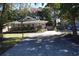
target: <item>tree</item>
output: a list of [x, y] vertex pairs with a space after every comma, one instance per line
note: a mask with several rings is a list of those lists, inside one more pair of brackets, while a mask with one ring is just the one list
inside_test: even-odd
[[[4, 23], [8, 20], [7, 17], [8, 19], [7, 14], [9, 12], [9, 8], [10, 8], [9, 4], [5, 3], [3, 3], [2, 5], [1, 3], [2, 10], [1, 10], [0, 23], [0, 33], [2, 34], [3, 33], [2, 30], [4, 26]], [[2, 36], [3, 38], [3, 35]]]
[[60, 16], [64, 18], [65, 19], [70, 19], [71, 21], [72, 28], [73, 34], [75, 37], [77, 35], [77, 31], [75, 21], [77, 18], [79, 14], [78, 15], [79, 9], [79, 4], [75, 3], [65, 3], [67, 4], [62, 3], [60, 6]]
[[22, 39], [24, 37], [23, 30], [24, 26], [23, 23], [23, 18], [25, 18], [28, 12], [27, 8], [25, 7], [27, 6], [23, 7], [23, 4], [20, 4], [19, 8], [18, 17], [20, 18], [17, 18], [22, 20], [21, 22], [21, 26], [22, 34]]
[[49, 8], [51, 12], [49, 13], [51, 13], [51, 17], [53, 22], [53, 26], [55, 29], [56, 25], [56, 20], [59, 16], [59, 13], [60, 9], [59, 11], [60, 5], [59, 3], [48, 3], [45, 7]]
[[[27, 4], [19, 4], [15, 3], [17, 4], [5, 3], [1, 3], [3, 4], [0, 4], [0, 32], [2, 37], [2, 33], [4, 32], [2, 32], [4, 25], [5, 24], [12, 21], [23, 19], [26, 15], [28, 13], [27, 8]], [[17, 5], [18, 7], [15, 6]], [[17, 8], [20, 7], [19, 9]]]
[[38, 17], [39, 15], [42, 21], [43, 20], [51, 21], [51, 17], [50, 10], [49, 8], [43, 8], [42, 11], [38, 11], [37, 13]]

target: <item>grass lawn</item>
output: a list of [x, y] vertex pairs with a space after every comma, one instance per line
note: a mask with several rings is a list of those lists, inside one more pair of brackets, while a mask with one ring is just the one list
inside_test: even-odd
[[[3, 38], [6, 40], [1, 41], [0, 44], [0, 54], [1, 54], [6, 51], [10, 48], [14, 46], [16, 44], [21, 41], [22, 37], [22, 34], [20, 33], [16, 34], [3, 34]], [[24, 32], [23, 34], [25, 34]], [[1, 33], [0, 35], [1, 37]]]
[[20, 41], [22, 37], [22, 34], [3, 34], [4, 39], [5, 38], [8, 38], [10, 40], [6, 40], [2, 42], [4, 43], [15, 44], [13, 43]]

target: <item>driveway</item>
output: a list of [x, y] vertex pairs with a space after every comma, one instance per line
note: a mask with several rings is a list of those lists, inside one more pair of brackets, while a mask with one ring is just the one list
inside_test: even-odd
[[30, 33], [24, 34], [24, 37], [33, 37], [44, 36], [48, 36], [59, 35], [64, 34], [64, 32], [60, 32], [52, 31], [46, 31], [44, 32], [34, 33]]
[[[79, 45], [76, 44], [71, 42], [71, 41], [68, 40], [69, 38], [64, 37], [62, 33], [58, 32], [57, 33], [55, 32], [48, 31], [50, 32], [48, 33], [49, 32], [45, 32], [35, 36], [36, 35], [32, 34], [31, 35], [30, 34], [27, 36], [29, 37], [24, 38], [21, 42], [15, 45], [15, 46], [4, 53], [3, 52], [2, 56], [75, 56], [79, 55]], [[30, 38], [29, 35], [32, 36]]]

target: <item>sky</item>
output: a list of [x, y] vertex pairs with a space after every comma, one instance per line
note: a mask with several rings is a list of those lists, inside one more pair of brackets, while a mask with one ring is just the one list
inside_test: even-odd
[[[42, 4], [43, 3], [37, 3], [35, 6], [35, 3], [28, 3], [26, 4], [30, 5], [31, 8], [37, 8], [41, 7], [44, 8], [47, 3], [44, 3], [43, 7]], [[19, 8], [18, 4], [15, 5], [16, 8], [15, 9], [17, 8], [18, 10]], [[28, 5], [28, 7], [29, 7], [29, 6]]]
[[39, 8], [40, 7], [44, 8], [47, 3], [44, 3], [43, 7], [41, 3], [36, 4], [36, 6], [33, 2], [31, 5], [31, 7], [35, 8]]
[[[37, 3], [35, 6], [35, 3], [31, 3], [31, 6], [33, 8], [37, 8], [41, 7], [44, 8], [47, 3], [44, 3], [43, 7], [42, 4], [43, 3]], [[16, 8], [14, 9], [18, 8], [16, 9], [19, 9], [19, 6], [15, 5]], [[30, 3], [28, 3], [29, 4], [30, 6]], [[1, 7], [0, 10], [2, 9]]]

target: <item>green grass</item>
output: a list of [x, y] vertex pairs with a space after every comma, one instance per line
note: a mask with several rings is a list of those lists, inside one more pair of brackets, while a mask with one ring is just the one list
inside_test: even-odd
[[[3, 38], [8, 38], [5, 40], [4, 41], [0, 42], [1, 44], [6, 46], [6, 45], [13, 45], [16, 44], [17, 42], [21, 41], [22, 38], [22, 33], [3, 34]], [[24, 37], [26, 37], [27, 36], [27, 33], [23, 33]], [[8, 40], [7, 40], [8, 39]]]
[[21, 34], [3, 34], [3, 38], [5, 38], [7, 39], [1, 42], [0, 41], [0, 46], [1, 44], [3, 48], [4, 47], [8, 46], [8, 47], [16, 44], [21, 41]]
[[2, 37], [2, 34], [0, 34], [0, 37]]
[[[8, 44], [15, 44], [20, 41], [21, 41], [22, 37], [22, 34], [20, 33], [16, 33], [18, 34], [3, 34], [4, 39], [5, 38], [8, 38], [10, 40], [6, 40], [1, 43]], [[26, 33], [22, 33], [25, 35], [26, 35]]]
[[[16, 44], [21, 41], [22, 37], [22, 36], [21, 32], [20, 34], [3, 34], [3, 38], [6, 38], [6, 40], [0, 42], [0, 54], [1, 54]], [[1, 36], [1, 35], [0, 34], [0, 36]]]
[[6, 38], [10, 39], [2, 42], [4, 43], [10, 43], [15, 42], [21, 39], [21, 35], [17, 34], [3, 34], [4, 39], [5, 38]]
[[21, 38], [22, 36], [21, 32], [20, 34], [4, 34], [3, 37], [6, 38], [10, 38], [13, 37], [11, 38], [16, 37]]

